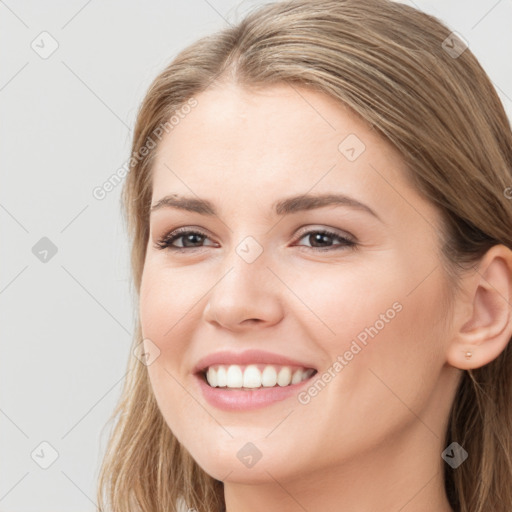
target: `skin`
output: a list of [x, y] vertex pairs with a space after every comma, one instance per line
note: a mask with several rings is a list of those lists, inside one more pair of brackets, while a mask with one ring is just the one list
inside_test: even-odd
[[[410, 186], [401, 156], [386, 140], [348, 109], [319, 92], [282, 85], [252, 91], [232, 84], [223, 84], [197, 95], [198, 105], [160, 142], [153, 169], [153, 205], [170, 193], [210, 199], [219, 211], [216, 217], [166, 207], [153, 212], [140, 293], [140, 314], [143, 333], [161, 352], [148, 369], [156, 400], [171, 431], [207, 473], [224, 483], [227, 512], [328, 510], [333, 511], [451, 512], [444, 490], [442, 453], [448, 416], [462, 369], [481, 366], [498, 356], [510, 338], [510, 251], [502, 246], [493, 247], [476, 269], [464, 276], [463, 287], [448, 320], [446, 303], [448, 280], [440, 264], [438, 232], [440, 213]], [[258, 348], [308, 361], [323, 375], [366, 327], [373, 325], [396, 302], [402, 307], [307, 405], [295, 397], [252, 411], [235, 412], [218, 410], [205, 401], [191, 372], [198, 359], [213, 351]], [[329, 206], [278, 217], [270, 206], [281, 198], [307, 193], [344, 193], [368, 205], [381, 218], [347, 206]], [[198, 229], [207, 235], [184, 253], [154, 247], [165, 234], [180, 227]], [[328, 237], [315, 246], [315, 236], [301, 235], [300, 228], [329, 229], [357, 240], [356, 248], [343, 246], [336, 237]], [[237, 254], [236, 246], [249, 235], [258, 241], [264, 252], [250, 264]], [[365, 150], [351, 162], [337, 146], [351, 133], [365, 144]], [[236, 453], [249, 441], [261, 451], [261, 459], [250, 468], [241, 463]], [[464, 355], [468, 349], [475, 353], [469, 362]], [[180, 238], [173, 243], [182, 247], [186, 240]], [[332, 247], [326, 252], [314, 247]]]

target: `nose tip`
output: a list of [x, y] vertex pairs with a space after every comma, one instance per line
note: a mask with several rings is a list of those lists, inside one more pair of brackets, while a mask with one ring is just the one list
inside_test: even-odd
[[204, 317], [206, 321], [230, 330], [238, 330], [242, 328], [254, 328], [278, 322], [282, 315], [282, 307], [273, 287], [267, 287], [261, 280], [255, 281], [251, 279], [247, 280], [236, 272], [223, 282], [219, 282], [210, 292], [210, 296], [204, 310]]
[[[204, 312], [205, 316], [210, 320], [215, 322], [220, 325], [224, 322], [220, 319], [216, 313], [218, 310], [218, 308], [212, 308], [211, 302], [209, 301], [206, 306]], [[241, 321], [240, 323], [246, 325], [254, 325], [264, 322], [261, 318], [252, 317], [254, 318], [248, 318]]]

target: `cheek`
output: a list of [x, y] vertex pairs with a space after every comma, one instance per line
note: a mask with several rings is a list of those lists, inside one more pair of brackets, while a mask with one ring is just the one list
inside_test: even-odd
[[[379, 288], [368, 294], [365, 300], [354, 305], [349, 305], [351, 314], [342, 343], [334, 354], [341, 354], [346, 364], [343, 370], [340, 391], [346, 406], [360, 417], [379, 417], [383, 424], [397, 425], [401, 422], [415, 421], [415, 416], [410, 411], [422, 411], [427, 405], [437, 384], [444, 362], [444, 335], [441, 319], [445, 313], [442, 304], [442, 288], [434, 275], [430, 280], [414, 290], [414, 280], [405, 278], [397, 283], [380, 283]], [[341, 333], [344, 323], [340, 317], [337, 325]]]
[[[341, 431], [358, 446], [378, 446], [385, 438], [416, 422], [428, 406], [437, 383], [444, 362], [443, 337], [440, 320], [445, 313], [440, 298], [443, 292], [438, 276], [433, 275], [419, 287], [414, 274], [398, 276], [389, 274], [378, 279], [355, 275], [331, 280], [329, 285], [323, 280], [315, 280], [315, 284], [304, 285], [303, 290], [309, 287], [310, 293], [303, 301], [316, 306], [315, 311], [335, 334], [319, 327], [318, 319], [309, 336], [325, 349], [328, 359], [318, 377], [326, 385], [318, 385], [319, 393], [312, 387], [301, 398], [313, 408], [318, 421], [331, 427], [323, 434], [334, 447]], [[302, 327], [308, 330], [312, 320], [304, 318]], [[376, 425], [380, 425], [381, 429], [372, 429]]]
[[166, 268], [156, 264], [150, 264], [145, 267], [141, 284], [139, 310], [143, 337], [149, 338], [157, 344], [162, 352], [172, 351], [177, 353], [180, 349], [180, 341], [186, 341], [187, 328], [192, 325], [191, 319], [199, 310], [198, 300], [205, 292], [205, 284], [199, 279], [190, 279], [190, 273], [179, 269]]
[[358, 272], [353, 266], [349, 272], [342, 269], [316, 274], [315, 279], [307, 278], [294, 280], [294, 289], [308, 308], [299, 316], [302, 330], [307, 332], [306, 338], [316, 341], [327, 357], [325, 366], [331, 369], [331, 374], [344, 374], [344, 378], [338, 380], [344, 389], [360, 389], [375, 397], [391, 392], [386, 387], [401, 389], [405, 399], [416, 400], [419, 396], [418, 386], [425, 383], [425, 391], [432, 387], [444, 362], [444, 333], [441, 328], [444, 311], [442, 300], [443, 289], [439, 273], [434, 273], [418, 286], [418, 273], [407, 270], [405, 266], [400, 270], [376, 273]]
[[162, 413], [169, 426], [179, 440], [185, 435], [180, 418], [187, 417], [187, 411], [194, 408], [194, 402], [190, 397], [188, 390], [190, 384], [187, 380], [191, 362], [186, 357], [192, 335], [191, 329], [198, 319], [194, 317], [200, 309], [194, 309], [198, 300], [204, 293], [204, 286], [194, 280], [186, 279], [184, 274], [178, 270], [161, 268], [156, 265], [147, 265], [144, 270], [140, 292], [139, 312], [143, 338], [148, 339], [158, 347], [160, 354], [147, 368], [155, 397]]
[[364, 346], [369, 346], [368, 340], [386, 330], [390, 330], [389, 326], [402, 314], [403, 309], [404, 289], [402, 276], [393, 275], [389, 272], [383, 272], [381, 276], [375, 271], [370, 273], [367, 266], [358, 268], [353, 265], [327, 268], [323, 270], [301, 274], [299, 278], [293, 279], [293, 289], [300, 301], [290, 300], [289, 304], [293, 307], [292, 315], [300, 321], [302, 329], [308, 332], [308, 338], [317, 342], [330, 354], [337, 354], [349, 349], [352, 341], [357, 340]]

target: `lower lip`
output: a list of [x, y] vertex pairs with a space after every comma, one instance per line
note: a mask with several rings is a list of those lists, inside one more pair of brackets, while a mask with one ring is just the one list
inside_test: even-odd
[[313, 377], [315, 377], [316, 373], [307, 379], [301, 382], [287, 386], [278, 386], [266, 388], [260, 388], [241, 390], [243, 389], [233, 389], [214, 387], [209, 386], [207, 382], [203, 379], [201, 375], [194, 375], [207, 402], [217, 408], [229, 411], [240, 411], [251, 410], [261, 408], [297, 395], [300, 389], [308, 385]]

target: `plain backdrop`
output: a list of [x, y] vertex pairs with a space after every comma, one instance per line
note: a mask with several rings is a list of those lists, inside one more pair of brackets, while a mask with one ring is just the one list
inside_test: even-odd
[[[136, 111], [151, 81], [181, 49], [200, 37], [237, 21], [260, 1], [200, 0], [163, 1], [79, 0], [68, 1], [0, 0], [0, 130], [1, 164], [0, 209], [1, 230], [0, 301], [1, 314], [0, 403], [0, 512], [91, 512], [96, 510], [96, 481], [108, 430], [102, 430], [119, 397], [130, 351], [136, 306], [132, 303], [127, 240], [120, 208], [120, 184], [99, 201], [92, 193], [127, 161]], [[464, 37], [490, 76], [510, 116], [512, 112], [512, 0], [417, 0], [406, 2], [440, 18]]]

